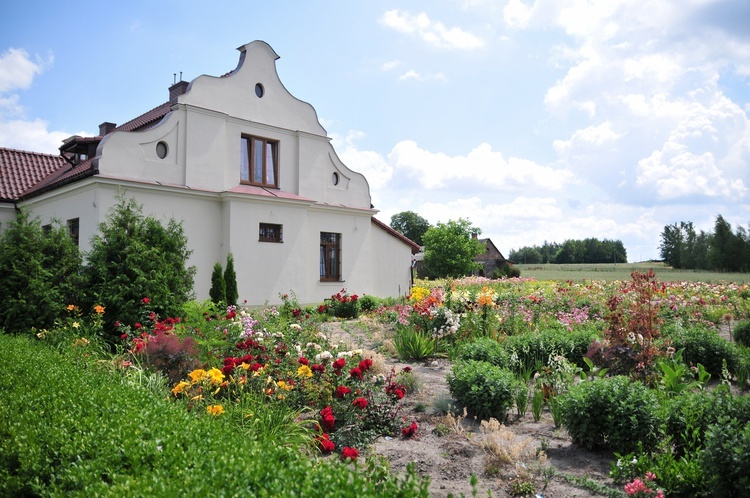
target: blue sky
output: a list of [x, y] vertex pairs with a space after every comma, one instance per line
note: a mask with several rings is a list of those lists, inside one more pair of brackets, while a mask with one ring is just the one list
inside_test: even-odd
[[666, 224], [692, 220], [698, 230], [712, 231], [718, 213], [734, 226], [750, 227], [750, 3], [745, 0], [521, 0], [212, 2], [182, 1], [74, 2], [0, 0], [0, 146], [55, 153], [62, 139], [74, 134], [96, 135], [102, 121], [122, 123], [166, 101], [175, 72], [188, 82], [202, 74], [221, 75], [236, 67], [239, 46], [257, 39], [268, 42], [280, 56], [276, 68], [290, 93], [314, 106], [342, 161], [368, 178], [378, 217], [388, 224], [395, 213], [411, 209], [433, 223], [466, 217], [507, 256], [511, 248], [590, 237], [622, 240], [631, 262], [659, 257], [660, 234]]

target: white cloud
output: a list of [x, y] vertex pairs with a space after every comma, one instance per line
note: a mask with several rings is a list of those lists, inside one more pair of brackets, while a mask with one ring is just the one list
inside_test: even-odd
[[449, 28], [439, 21], [432, 21], [424, 12], [414, 15], [408, 12], [404, 12], [394, 9], [384, 13], [380, 22], [386, 26], [402, 33], [418, 35], [423, 41], [440, 48], [446, 48], [468, 50], [478, 49], [484, 47], [484, 41], [477, 36], [458, 27]]
[[16, 90], [29, 88], [35, 76], [42, 73], [46, 67], [52, 63], [52, 59], [51, 55], [46, 62], [38, 57], [33, 62], [30, 58], [29, 53], [22, 49], [10, 48], [0, 56], [0, 93], [4, 93]]
[[389, 161], [396, 170], [404, 171], [415, 179], [424, 188], [429, 190], [455, 188], [454, 182], [461, 182], [475, 188], [509, 190], [536, 188], [547, 190], [558, 190], [574, 181], [573, 173], [539, 165], [529, 160], [515, 158], [505, 159], [502, 153], [493, 151], [490, 145], [483, 143], [473, 149], [465, 156], [456, 156], [452, 157], [442, 153], [428, 151], [420, 148], [415, 141], [405, 140], [396, 144], [389, 155]]
[[390, 71], [404, 64], [402, 63], [404, 62], [397, 60], [391, 60], [393, 61], [388, 61], [383, 64], [382, 66], [382, 70], [385, 71]]
[[400, 76], [399, 80], [405, 81], [405, 80], [428, 81], [433, 80], [438, 81], [442, 81], [446, 79], [445, 75], [441, 72], [435, 73], [419, 73], [413, 70], [410, 70]]
[[364, 175], [369, 183], [371, 189], [376, 191], [385, 187], [389, 182], [393, 175], [393, 167], [377, 152], [357, 149], [356, 142], [364, 138], [365, 134], [360, 131], [351, 131], [344, 137], [333, 134], [333, 144], [341, 160], [351, 169]]
[[579, 147], [597, 147], [616, 140], [623, 135], [617, 133], [612, 130], [612, 122], [606, 121], [597, 126], [590, 126], [586, 128], [575, 131], [569, 140], [565, 141], [561, 140], [554, 140], [553, 146], [559, 155], [564, 156], [569, 154], [572, 150], [576, 150]]
[[[52, 131], [48, 130], [48, 122], [38, 119], [31, 121], [18, 120], [0, 121], [0, 144], [4, 147], [30, 151], [57, 154], [61, 145], [63, 140], [75, 134], [59, 131]], [[90, 133], [82, 132], [75, 133], [84, 136], [90, 135]]]

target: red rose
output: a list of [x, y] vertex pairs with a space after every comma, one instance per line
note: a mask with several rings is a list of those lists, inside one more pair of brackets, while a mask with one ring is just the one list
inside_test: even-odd
[[310, 366], [310, 367], [312, 371], [320, 373], [324, 373], [325, 371], [325, 365], [323, 364], [314, 364]]
[[418, 425], [416, 422], [412, 422], [410, 426], [402, 428], [402, 436], [405, 438], [410, 438], [416, 435], [418, 430]]
[[298, 359], [298, 363], [302, 365], [309, 365], [309, 360], [303, 357], [301, 357]]
[[330, 439], [328, 433], [323, 433], [323, 434], [315, 438], [318, 442], [319, 447], [321, 452], [325, 453], [329, 453], [335, 449], [335, 445]]
[[362, 360], [359, 364], [358, 368], [363, 372], [367, 370], [371, 367], [373, 363], [371, 359], [367, 358], [367, 359]]
[[336, 392], [335, 396], [338, 398], [342, 398], [346, 395], [350, 393], [351, 393], [351, 389], [345, 386], [338, 386]]
[[359, 380], [363, 380], [362, 371], [360, 368], [352, 368], [350, 371], [350, 376], [353, 378], [358, 378]]
[[342, 460], [346, 460], [348, 459], [351, 461], [356, 461], [356, 460], [359, 455], [359, 453], [357, 449], [349, 447], [344, 447], [342, 450], [341, 456]]
[[332, 365], [334, 369], [335, 370], [340, 373], [340, 371], [346, 364], [346, 362], [344, 358], [340, 358], [335, 361], [334, 361]]
[[142, 299], [142, 303], [145, 305], [147, 305], [150, 301], [151, 300], [147, 297], [145, 297]]
[[330, 406], [326, 406], [325, 408], [320, 411], [321, 419], [321, 425], [324, 430], [329, 431], [333, 429], [335, 424], [335, 416], [333, 415], [333, 411]]
[[366, 408], [368, 404], [368, 400], [364, 397], [360, 397], [355, 399], [352, 403], [352, 405], [353, 405], [361, 409], [362, 409]]

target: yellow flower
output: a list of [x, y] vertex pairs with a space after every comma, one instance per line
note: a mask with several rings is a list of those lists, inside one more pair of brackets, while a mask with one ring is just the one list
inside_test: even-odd
[[224, 413], [225, 412], [222, 405], [211, 405], [207, 406], [207, 413], [214, 416], [217, 416]]
[[76, 321], [77, 322], [73, 322], [72, 327], [76, 329], [78, 329], [80, 326], [80, 324]]
[[205, 378], [207, 374], [206, 374], [205, 370], [201, 369], [196, 369], [189, 373], [189, 377], [190, 377], [192, 383], [196, 383], [200, 382], [203, 378]]
[[309, 366], [305, 365], [300, 365], [297, 371], [297, 376], [300, 377], [308, 377], [308, 378], [313, 376], [313, 373]]
[[176, 396], [180, 394], [185, 391], [185, 389], [189, 387], [190, 385], [191, 384], [185, 381], [181, 381], [170, 391]]
[[79, 338], [74, 341], [73, 346], [76, 347], [80, 346], [84, 346], [88, 345], [90, 341], [88, 339], [84, 338]]
[[280, 389], [288, 391], [294, 389], [294, 385], [292, 384], [287, 384], [285, 381], [281, 380], [277, 382], [277, 385]]
[[100, 315], [104, 313], [105, 309], [106, 308], [100, 305], [97, 305], [93, 308], [96, 313]]
[[210, 379], [212, 384], [217, 384], [221, 383], [224, 379], [224, 375], [222, 371], [215, 367], [212, 367], [206, 374]]

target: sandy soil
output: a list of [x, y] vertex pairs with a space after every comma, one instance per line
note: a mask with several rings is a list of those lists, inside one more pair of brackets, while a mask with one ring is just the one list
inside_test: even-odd
[[[388, 350], [388, 333], [372, 321], [327, 322], [323, 328], [333, 341], [368, 350], [368, 354], [376, 357], [375, 363], [386, 371], [410, 366], [421, 384], [419, 391], [406, 396], [402, 416], [407, 424], [415, 420], [419, 425], [418, 437], [406, 440], [400, 437], [381, 437], [366, 453], [383, 455], [390, 461], [392, 472], [402, 472], [411, 461], [415, 463], [420, 475], [429, 476], [431, 497], [472, 496], [471, 475], [477, 475], [476, 496], [510, 497], [514, 481], [533, 481], [537, 496], [549, 498], [606, 496], [575, 485], [566, 476], [585, 478], [622, 490], [608, 476], [612, 454], [590, 452], [573, 445], [564, 428], [555, 429], [551, 414], [546, 408], [539, 422], [534, 422], [530, 407], [524, 418], [519, 418], [514, 409], [503, 424], [482, 427], [480, 422], [469, 417], [437, 415], [430, 413], [437, 400], [450, 398], [446, 378], [451, 366], [447, 360], [405, 363], [388, 354], [378, 353]], [[554, 468], [555, 477], [545, 479], [551, 472]]]

